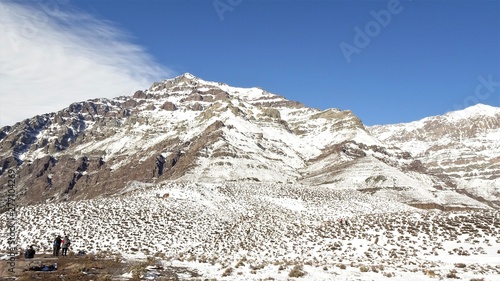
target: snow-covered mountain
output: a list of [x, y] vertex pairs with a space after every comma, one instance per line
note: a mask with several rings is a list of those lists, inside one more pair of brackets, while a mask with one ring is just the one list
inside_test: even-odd
[[500, 108], [481, 104], [477, 104], [462, 110], [454, 111], [441, 116], [428, 117], [421, 120], [409, 123], [368, 127], [368, 131], [383, 142], [400, 148], [411, 153], [413, 157], [421, 161], [430, 173], [447, 175], [455, 180], [461, 190], [483, 199], [500, 203]]
[[[0, 209], [0, 232], [13, 236], [0, 242], [0, 260], [9, 259], [13, 242], [18, 250], [34, 244], [39, 253], [49, 254], [54, 236], [68, 233], [72, 239], [72, 252], [85, 251], [94, 257], [128, 263], [143, 259], [158, 265], [134, 271], [127, 266], [111, 274], [88, 276], [93, 279], [142, 280], [168, 273], [169, 279], [187, 280], [215, 278], [222, 280], [287, 280], [303, 276], [305, 280], [416, 280], [441, 279], [494, 280], [498, 274], [499, 212], [498, 185], [498, 109], [478, 106], [439, 117], [431, 117], [414, 123], [366, 128], [352, 112], [335, 109], [321, 110], [310, 108], [259, 88], [238, 88], [221, 83], [205, 81], [189, 73], [153, 85], [130, 96], [77, 102], [58, 112], [40, 115], [0, 129], [0, 184], [2, 201], [14, 196], [16, 209]], [[85, 265], [72, 266], [78, 276], [88, 275]], [[67, 266], [57, 273], [57, 278], [65, 278], [71, 268]], [[417, 208], [448, 210], [452, 212], [422, 210]], [[477, 164], [477, 175], [468, 171]], [[8, 268], [0, 266], [0, 277]], [[26, 274], [19, 265], [19, 274]]]
[[[187, 73], [178, 77], [155, 83], [148, 89], [138, 91], [131, 96], [124, 96], [113, 99], [96, 99], [74, 103], [59, 112], [36, 116], [0, 130], [0, 185], [8, 181], [6, 170], [15, 168], [18, 180], [16, 184], [21, 202], [28, 203], [83, 199], [107, 196], [119, 192], [134, 182], [159, 183], [167, 180], [190, 181], [210, 183], [219, 182], [246, 181], [266, 183], [295, 183], [339, 189], [355, 189], [377, 196], [381, 196], [414, 206], [448, 208], [483, 208], [488, 206], [465, 194], [457, 193], [457, 181], [452, 178], [453, 173], [437, 173], [431, 164], [431, 171], [421, 161], [384, 138], [375, 139], [352, 112], [335, 109], [321, 110], [310, 108], [259, 88], [237, 88], [222, 83], [205, 81]], [[497, 123], [487, 123], [498, 129]], [[370, 130], [380, 137], [374, 128]]]

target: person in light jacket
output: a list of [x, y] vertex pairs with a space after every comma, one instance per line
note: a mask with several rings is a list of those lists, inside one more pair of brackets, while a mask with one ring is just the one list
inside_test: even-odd
[[61, 249], [62, 247], [62, 256], [67, 256], [67, 252], [69, 247], [71, 243], [69, 238], [67, 237], [69, 236], [65, 236], [62, 242]]

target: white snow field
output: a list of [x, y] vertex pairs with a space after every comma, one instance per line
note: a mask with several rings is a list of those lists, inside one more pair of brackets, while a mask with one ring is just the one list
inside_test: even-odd
[[[351, 190], [336, 190], [330, 187], [283, 184], [236, 182], [206, 184], [183, 182], [167, 182], [157, 185], [133, 184], [120, 195], [97, 199], [17, 207], [18, 246], [23, 249], [32, 244], [41, 252], [51, 253], [53, 240], [56, 235], [68, 234], [72, 240], [72, 251], [81, 251], [127, 260], [141, 260], [154, 257], [164, 268], [186, 268], [197, 273], [197, 277], [179, 275], [178, 280], [456, 280], [500, 280], [500, 211], [490, 209], [450, 212], [419, 210], [397, 202]], [[0, 216], [0, 232], [7, 232], [5, 213]], [[144, 275], [144, 279], [159, 279], [152, 269]], [[7, 240], [1, 240], [0, 251], [6, 258]], [[127, 280], [132, 274], [119, 275], [116, 280]]]

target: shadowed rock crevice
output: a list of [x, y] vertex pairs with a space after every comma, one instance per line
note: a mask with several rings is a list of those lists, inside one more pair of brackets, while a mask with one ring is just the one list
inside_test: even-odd
[[81, 158], [81, 162], [80, 164], [76, 170], [73, 175], [73, 177], [68, 185], [68, 186], [64, 193], [69, 193], [75, 186], [78, 181], [84, 174], [87, 170], [89, 165], [89, 161], [88, 157], [84, 156]]

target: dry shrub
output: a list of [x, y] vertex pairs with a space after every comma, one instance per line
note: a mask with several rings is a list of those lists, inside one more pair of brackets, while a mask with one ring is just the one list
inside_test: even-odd
[[154, 257], [150, 256], [148, 256], [145, 263], [149, 266], [155, 265], [156, 263], [156, 261]]
[[383, 275], [386, 277], [390, 278], [395, 276], [395, 274], [391, 272], [383, 272]]
[[227, 269], [223, 272], [222, 277], [226, 277], [231, 275], [233, 272], [233, 268], [231, 267], [227, 267], [229, 268], [225, 268]]
[[448, 278], [461, 279], [456, 275], [457, 271], [455, 270], [450, 270], [450, 271], [447, 275], [446, 273], [446, 278]]
[[132, 274], [132, 278], [135, 279], [140, 279], [147, 271], [147, 269], [146, 269], [148, 265], [147, 263], [136, 263], [132, 265], [130, 271]]
[[436, 275], [436, 273], [432, 270], [424, 270], [424, 274], [431, 277], [435, 277]]
[[303, 270], [303, 266], [301, 265], [295, 265], [288, 275], [290, 277], [297, 278], [305, 276], [306, 274]]
[[240, 266], [245, 266], [244, 262], [242, 261], [244, 260], [240, 260], [235, 266], [235, 268], [242, 267]]
[[89, 260], [94, 261], [96, 260], [96, 257], [94, 253], [90, 253], [86, 255], [85, 258]]
[[98, 276], [97, 281], [112, 281], [113, 279], [112, 275], [111, 275], [107, 273], [105, 274], [99, 275], [99, 278]]
[[265, 266], [265, 264], [260, 264], [256, 265], [252, 265], [249, 267], [253, 270], [259, 270], [264, 268]]

